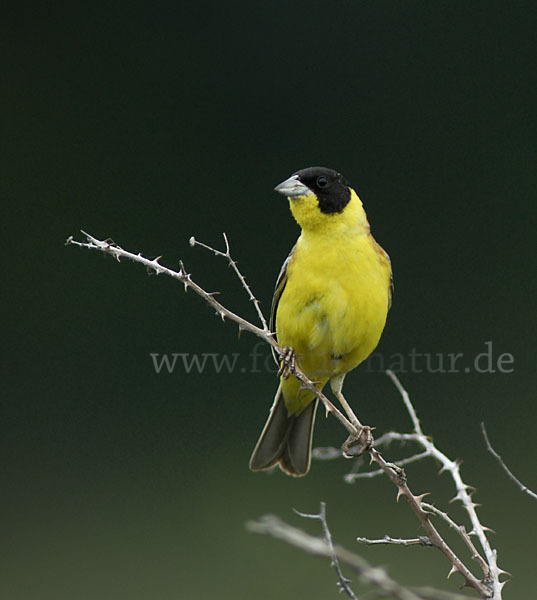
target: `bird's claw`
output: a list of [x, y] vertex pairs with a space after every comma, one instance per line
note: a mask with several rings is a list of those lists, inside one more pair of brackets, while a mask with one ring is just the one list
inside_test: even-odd
[[361, 430], [356, 434], [351, 434], [347, 439], [342, 446], [343, 455], [347, 458], [355, 458], [360, 456], [369, 450], [374, 447], [374, 441], [372, 433], [372, 428], [368, 426], [362, 426]]
[[283, 377], [283, 379], [288, 379], [291, 373], [294, 371], [296, 363], [296, 356], [293, 348], [286, 347], [282, 349], [280, 357], [281, 361], [280, 363], [280, 367], [277, 374], [278, 377]]

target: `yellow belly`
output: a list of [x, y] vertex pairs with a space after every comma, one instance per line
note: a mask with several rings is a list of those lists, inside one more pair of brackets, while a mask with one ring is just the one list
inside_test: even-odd
[[[299, 365], [312, 380], [319, 381], [321, 388], [330, 378], [347, 373], [367, 358], [377, 345], [385, 324], [389, 303], [390, 269], [389, 261], [370, 235], [366, 234], [339, 241], [335, 245], [333, 239], [309, 239], [300, 237], [287, 270], [288, 279], [278, 304], [276, 316], [276, 330], [279, 343], [283, 346], [294, 348]], [[296, 379], [292, 377], [283, 383], [283, 393], [289, 413], [300, 412], [313, 398], [312, 394], [301, 389]]]

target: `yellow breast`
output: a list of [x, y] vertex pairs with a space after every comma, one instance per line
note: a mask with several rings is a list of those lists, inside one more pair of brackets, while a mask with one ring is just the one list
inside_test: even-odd
[[[303, 230], [287, 269], [287, 282], [279, 301], [276, 316], [276, 331], [279, 344], [294, 349], [300, 366], [312, 380], [326, 382], [329, 378], [347, 373], [368, 357], [377, 345], [385, 325], [389, 304], [391, 268], [388, 257], [372, 237], [364, 214], [366, 226], [348, 227], [348, 220], [341, 226], [330, 220], [330, 226]], [[294, 402], [285, 391], [285, 387], [294, 389], [296, 385], [290, 381], [283, 389], [289, 409]], [[358, 201], [348, 213], [364, 211], [356, 195], [351, 202]], [[306, 404], [309, 396], [303, 395], [299, 403]]]

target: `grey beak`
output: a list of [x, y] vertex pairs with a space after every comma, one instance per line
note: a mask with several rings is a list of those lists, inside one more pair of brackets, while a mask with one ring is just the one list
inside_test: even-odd
[[293, 175], [275, 187], [274, 191], [278, 192], [288, 197], [292, 197], [303, 196], [311, 193], [310, 189], [299, 181], [298, 175]]

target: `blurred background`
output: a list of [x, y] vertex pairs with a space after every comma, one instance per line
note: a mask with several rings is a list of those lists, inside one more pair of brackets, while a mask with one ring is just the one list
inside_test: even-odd
[[[535, 400], [536, 378], [535, 249], [537, 170], [536, 5], [528, 2], [298, 2], [168, 2], [57, 6], [19, 3], [2, 17], [2, 166], [4, 318], [3, 395], [0, 422], [2, 539], [0, 543], [0, 597], [12, 600], [224, 598], [338, 598], [335, 575], [328, 562], [247, 532], [244, 523], [269, 512], [318, 534], [318, 523], [301, 520], [292, 509], [315, 513], [324, 500], [335, 541], [386, 567], [400, 583], [458, 590], [461, 580], [445, 581], [449, 566], [439, 552], [421, 548], [359, 547], [355, 537], [413, 537], [422, 533], [409, 509], [385, 478], [345, 484], [350, 461], [315, 462], [307, 478], [249, 472], [248, 460], [272, 401], [276, 383], [268, 350], [218, 317], [199, 299], [169, 278], [148, 276], [143, 267], [63, 245], [70, 234], [81, 240], [80, 228], [176, 268], [181, 258], [197, 282], [215, 292], [226, 306], [255, 321], [254, 309], [224, 260], [187, 244], [190, 236], [221, 248], [225, 230], [235, 257], [267, 313], [278, 271], [299, 233], [284, 199], [271, 189], [295, 170], [316, 164], [336, 168], [350, 180], [365, 204], [375, 237], [391, 255], [395, 277], [395, 301], [375, 360], [347, 377], [346, 391], [362, 420], [382, 431], [411, 429], [400, 398], [382, 368], [395, 368], [413, 400], [425, 430], [450, 457], [463, 459], [462, 477], [479, 490], [475, 497], [503, 568], [513, 573], [504, 598], [528, 598], [534, 590], [534, 547], [530, 532], [537, 524], [537, 506], [510, 483], [486, 450], [478, 425], [485, 420], [492, 443], [517, 475], [535, 490]], [[447, 504], [455, 492], [447, 475], [437, 476], [437, 464], [410, 464], [407, 471], [414, 492], [431, 491], [434, 504], [466, 523], [460, 507]], [[318, 418], [314, 445], [340, 446], [346, 436], [334, 419]], [[164, 353], [179, 355], [173, 369], [154, 369]], [[450, 353], [464, 355], [454, 373], [447, 362]], [[386, 455], [393, 460], [410, 451], [393, 446]]]

